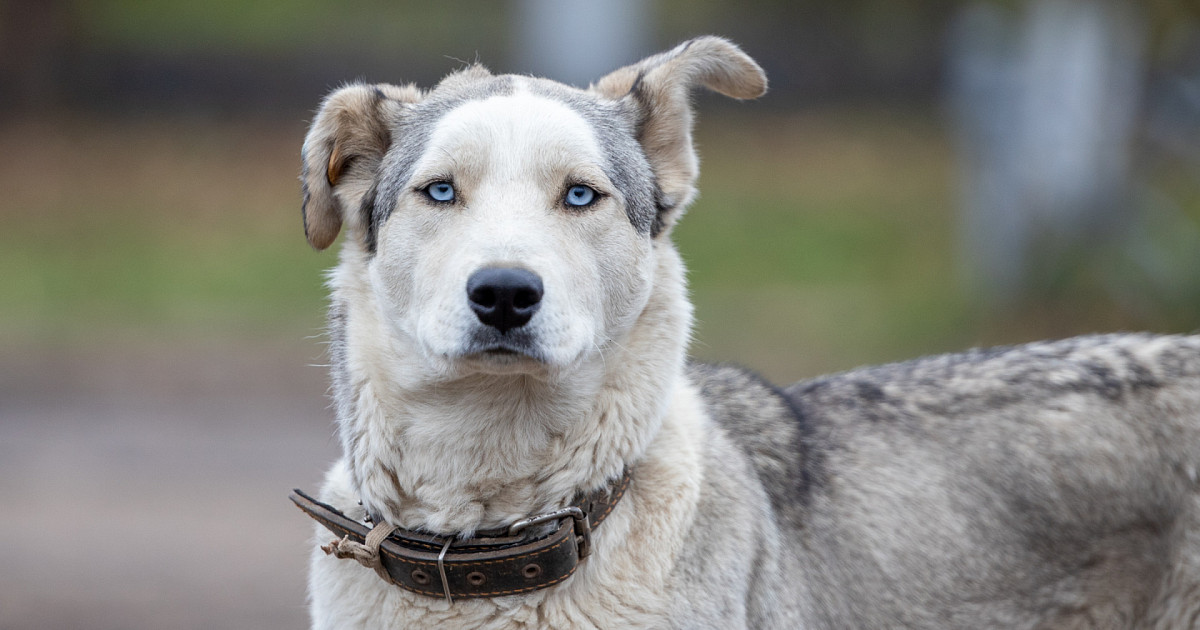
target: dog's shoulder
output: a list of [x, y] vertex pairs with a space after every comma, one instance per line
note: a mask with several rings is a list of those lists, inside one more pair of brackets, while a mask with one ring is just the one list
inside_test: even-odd
[[795, 411], [784, 393], [763, 377], [748, 369], [737, 365], [691, 362], [688, 366], [688, 374], [692, 382], [698, 387], [712, 417], [723, 425], [728, 427], [752, 425], [756, 428], [770, 431], [780, 424], [790, 424], [796, 420]]
[[689, 378], [700, 392], [710, 417], [745, 454], [750, 461], [776, 510], [789, 511], [806, 506], [811, 486], [817, 478], [818, 459], [811, 451], [809, 441], [811, 430], [804, 416], [784, 392], [754, 372], [738, 366], [723, 364], [709, 364], [693, 362], [688, 367]]

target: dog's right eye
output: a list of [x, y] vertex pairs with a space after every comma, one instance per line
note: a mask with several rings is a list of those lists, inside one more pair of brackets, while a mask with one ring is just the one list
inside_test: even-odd
[[445, 203], [452, 202], [455, 198], [455, 191], [453, 185], [448, 182], [440, 181], [429, 184], [422, 190], [431, 200], [441, 203]]

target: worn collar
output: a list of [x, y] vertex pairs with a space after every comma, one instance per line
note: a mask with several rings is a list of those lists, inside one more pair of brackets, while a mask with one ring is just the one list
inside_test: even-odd
[[630, 471], [626, 468], [621, 477], [599, 490], [579, 497], [571, 505], [559, 510], [521, 520], [504, 529], [478, 533], [475, 537], [440, 536], [400, 528], [381, 522], [371, 527], [347, 517], [340, 511], [296, 489], [289, 497], [302, 511], [341, 538], [321, 547], [328, 554], [353, 559], [374, 570], [385, 581], [418, 594], [444, 598], [449, 602], [456, 598], [482, 598], [527, 593], [548, 587], [566, 580], [590, 552], [591, 531], [598, 527], [625, 493], [630, 481]]

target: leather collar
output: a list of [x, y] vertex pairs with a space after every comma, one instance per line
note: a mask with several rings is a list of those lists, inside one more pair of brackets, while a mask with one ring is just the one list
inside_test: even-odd
[[607, 487], [581, 497], [564, 509], [522, 520], [505, 529], [481, 532], [472, 538], [439, 536], [400, 528], [384, 523], [371, 527], [349, 518], [335, 508], [319, 501], [296, 488], [289, 497], [302, 511], [341, 538], [321, 547], [325, 552], [341, 558], [352, 558], [373, 569], [387, 582], [415, 593], [432, 597], [459, 598], [481, 598], [528, 593], [565, 581], [590, 552], [590, 533], [601, 524], [624, 494], [630, 481], [630, 472], [627, 468], [621, 477]]

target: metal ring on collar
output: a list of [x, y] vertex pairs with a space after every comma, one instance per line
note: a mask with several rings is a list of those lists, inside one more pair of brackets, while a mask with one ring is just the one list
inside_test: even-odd
[[512, 524], [508, 531], [509, 536], [514, 536], [522, 530], [532, 526], [551, 521], [557, 521], [569, 517], [573, 518], [575, 522], [575, 533], [577, 537], [577, 546], [580, 559], [587, 557], [590, 553], [591, 542], [590, 537], [591, 530], [588, 516], [578, 506], [572, 506], [518, 521]]

